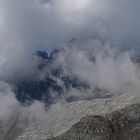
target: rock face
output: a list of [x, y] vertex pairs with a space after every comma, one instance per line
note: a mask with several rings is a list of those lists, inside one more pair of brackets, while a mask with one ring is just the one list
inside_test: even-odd
[[40, 114], [33, 114], [36, 113], [36, 108], [29, 108], [31, 107], [23, 108], [19, 108], [19, 112], [17, 108], [8, 119], [4, 118], [4, 120], [0, 120], [0, 140], [49, 140], [47, 139], [54, 140], [112, 140], [140, 140], [139, 134], [140, 130], [140, 105], [139, 98], [134, 98], [136, 97], [125, 95], [114, 97], [110, 99], [95, 99], [91, 101], [78, 101], [61, 105], [57, 104], [51, 107], [51, 109], [46, 112], [41, 111], [37, 108]]
[[[40, 61], [39, 60], [38, 69], [37, 67], [38, 72], [34, 77], [34, 79], [21, 79], [16, 83], [14, 83], [15, 87], [16, 87], [14, 90], [17, 100], [23, 103], [27, 102], [28, 101], [38, 100], [39, 101], [43, 101], [47, 104], [50, 104], [54, 102], [54, 98], [52, 95], [52, 91], [56, 93], [57, 93], [57, 98], [61, 98], [62, 94], [71, 88], [79, 90], [87, 90], [90, 88], [88, 84], [87, 84], [83, 81], [77, 76], [72, 74], [65, 74], [63, 66], [59, 65], [55, 66], [55, 64], [57, 61], [59, 53], [60, 53], [59, 50], [55, 50], [51, 52], [50, 56], [45, 52], [38, 51], [35, 55]], [[66, 99], [68, 102], [77, 99], [72, 96], [66, 98]]]
[[55, 138], [49, 139], [50, 140], [140, 140], [140, 104], [135, 104], [129, 106], [124, 109], [119, 110], [107, 115], [103, 116], [98, 115], [94, 116], [89, 116], [82, 118], [79, 122], [72, 126], [72, 127], [69, 131], [62, 135]]

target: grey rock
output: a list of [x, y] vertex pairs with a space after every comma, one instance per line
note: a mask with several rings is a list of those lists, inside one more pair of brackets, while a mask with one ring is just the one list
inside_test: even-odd
[[72, 126], [72, 127], [69, 131], [62, 135], [55, 138], [49, 139], [50, 140], [140, 140], [140, 104], [133, 104], [135, 105], [130, 105], [127, 107], [118, 111], [108, 114], [104, 116], [99, 115], [93, 116], [89, 116], [82, 118], [79, 122]]

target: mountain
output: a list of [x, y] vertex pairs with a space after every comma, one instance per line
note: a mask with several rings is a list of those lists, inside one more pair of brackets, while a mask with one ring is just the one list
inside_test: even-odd
[[[72, 103], [66, 103], [62, 105], [58, 104], [53, 105], [45, 114], [38, 109], [38, 110], [28, 107], [26, 109], [20, 108], [15, 110], [9, 117], [9, 119], [6, 119], [0, 122], [0, 140], [58, 140], [89, 140], [94, 139], [101, 140], [105, 139], [106, 140], [128, 140], [129, 138], [133, 140], [139, 140], [140, 122], [139, 118], [140, 116], [140, 103], [139, 105], [140, 98], [132, 96], [131, 94], [126, 94], [122, 95], [118, 95], [107, 99], [96, 99], [84, 101], [85, 100], [70, 102]], [[37, 115], [34, 114], [37, 113]]]
[[[87, 82], [82, 79], [78, 75], [74, 74], [71, 72], [69, 67], [62, 66], [64, 65], [60, 63], [57, 64], [59, 57], [65, 53], [65, 49], [54, 49], [50, 54], [49, 56], [47, 52], [39, 51], [38, 51], [33, 55], [35, 56], [40, 60], [38, 64], [37, 73], [35, 74], [33, 79], [21, 79], [17, 82], [15, 83], [15, 87], [14, 91], [18, 100], [19, 101], [24, 104], [28, 102], [29, 103], [35, 100], [42, 101], [46, 104], [50, 105], [54, 103], [56, 98], [59, 99], [66, 98], [64, 99], [68, 102], [76, 101], [77, 100], [86, 99], [106, 97], [110, 96], [111, 95], [105, 94], [109, 92], [103, 89], [99, 89], [98, 87], [91, 87]], [[84, 94], [80, 96], [80, 98], [74, 95], [71, 95], [67, 93], [72, 89], [83, 93], [92, 92], [94, 92], [94, 97], [93, 95], [89, 96], [84, 96]], [[139, 56], [132, 56], [132, 61], [138, 64], [140, 63]], [[96, 63], [96, 58], [88, 53], [88, 58], [92, 63]], [[52, 96], [52, 92], [56, 94]], [[67, 69], [67, 72], [64, 70]], [[65, 98], [64, 96], [65, 93]]]
[[[132, 93], [129, 89], [126, 93], [120, 94], [116, 94], [110, 93], [101, 89], [96, 88], [94, 89], [89, 86], [87, 82], [83, 81], [80, 77], [72, 73], [65, 73], [64, 67], [59, 64], [55, 65], [57, 61], [58, 57], [64, 50], [54, 50], [49, 56], [46, 52], [38, 51], [33, 55], [39, 59], [37, 67], [37, 72], [33, 79], [21, 79], [14, 83], [14, 92], [18, 101], [20, 102], [19, 107], [15, 108], [7, 118], [1, 119], [0, 117], [0, 140], [93, 140], [139, 140], [140, 138], [139, 131], [140, 133], [140, 97]], [[78, 92], [82, 93], [78, 97], [74, 94], [68, 93], [73, 88], [73, 93]], [[96, 61], [97, 58], [91, 57], [92, 64]], [[136, 60], [135, 63], [139, 63], [139, 59]], [[95, 94], [91, 96], [90, 92]], [[44, 110], [44, 103], [46, 108]], [[20, 106], [22, 104], [26, 106]]]
[[50, 140], [139, 140], [140, 138], [140, 104], [135, 104], [125, 108], [112, 113], [105, 116], [98, 115], [94, 116], [89, 116], [82, 118], [79, 122], [72, 126], [72, 127], [69, 131], [62, 135], [58, 137], [51, 139], [47, 139]]
[[[80, 79], [78, 76], [71, 74], [65, 74], [64, 71], [63, 67], [61, 67], [61, 65], [54, 67], [54, 64], [57, 60], [58, 55], [61, 55], [58, 53], [62, 52], [59, 50], [55, 50], [51, 52], [50, 56], [45, 52], [39, 51], [36, 53], [34, 54], [40, 59], [40, 63], [38, 65], [38, 71], [37, 75], [33, 76], [36, 77], [32, 80], [33, 79], [22, 79], [15, 84], [15, 88], [16, 87], [14, 91], [16, 94], [17, 99], [21, 102], [24, 103], [28, 101], [38, 100], [39, 101], [43, 101], [47, 104], [49, 104], [53, 103], [54, 99], [55, 98], [51, 95], [52, 91], [56, 93], [57, 94], [57, 98], [61, 98], [61, 95], [68, 90], [70, 89], [68, 88], [73, 88], [79, 90], [85, 90], [85, 91], [90, 88], [88, 84]], [[67, 97], [66, 100], [69, 101], [75, 100], [77, 99], [71, 96], [72, 97]]]

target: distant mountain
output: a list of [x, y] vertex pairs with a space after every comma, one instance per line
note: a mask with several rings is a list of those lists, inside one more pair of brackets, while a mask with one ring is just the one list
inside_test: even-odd
[[[55, 50], [51, 52], [50, 57], [46, 52], [38, 51], [35, 55], [41, 59], [41, 60], [38, 66], [38, 73], [34, 79], [35, 80], [23, 79], [21, 80], [16, 83], [15, 88], [16, 86], [15, 91], [17, 99], [21, 102], [24, 103], [24, 102], [36, 100], [43, 101], [48, 104], [51, 104], [54, 100], [54, 99], [57, 95], [57, 98], [61, 98], [61, 95], [65, 92], [70, 88], [85, 90], [86, 90], [90, 88], [89, 85], [80, 79], [78, 76], [70, 74], [64, 74], [64, 71], [62, 67], [61, 66], [53, 67], [53, 65], [57, 59], [57, 57], [61, 51], [62, 50]], [[67, 101], [76, 100], [75, 98], [71, 96], [66, 99]], [[51, 92], [55, 92], [56, 96], [54, 98], [51, 93]], [[57, 81], [61, 81], [61, 85], [59, 82]]]
[[[70, 88], [81, 91], [86, 92], [91, 89], [90, 85], [88, 85], [88, 83], [84, 81], [78, 76], [74, 74], [70, 73], [65, 73], [64, 67], [60, 65], [55, 65], [59, 56], [62, 55], [65, 50], [61, 49], [54, 49], [48, 56], [48, 52], [38, 51], [34, 55], [40, 59], [38, 66], [38, 72], [34, 77], [34, 79], [22, 79], [16, 83], [15, 82], [15, 87], [14, 91], [16, 95], [16, 97], [20, 102], [25, 103], [35, 100], [42, 101], [49, 105], [55, 102], [55, 98], [60, 99], [58, 98], [63, 98], [64, 93], [66, 93], [65, 100], [69, 102], [74, 101], [80, 99], [73, 95], [68, 96], [66, 95], [68, 92]], [[98, 98], [98, 96], [100, 97], [105, 94], [100, 95], [100, 92], [109, 92], [107, 91], [102, 91], [102, 89], [95, 88], [94, 91], [96, 97]], [[138, 64], [140, 63], [140, 57], [138, 56], [134, 56], [130, 59], [132, 59], [132, 61]], [[96, 58], [93, 56], [88, 55], [89, 59], [89, 60], [93, 62], [94, 63], [96, 62]], [[56, 94], [52, 96], [52, 92]]]

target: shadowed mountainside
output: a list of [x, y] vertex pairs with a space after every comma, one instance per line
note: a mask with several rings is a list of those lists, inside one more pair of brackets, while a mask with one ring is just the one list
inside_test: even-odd
[[[62, 96], [65, 91], [65, 93], [71, 88], [79, 90], [87, 90], [90, 88], [88, 84], [81, 80], [78, 76], [71, 74], [65, 74], [64, 71], [63, 67], [61, 65], [55, 66], [55, 62], [57, 61], [58, 55], [60, 55], [61, 50], [55, 50], [51, 52], [50, 56], [45, 52], [39, 51], [34, 55], [40, 59], [40, 63], [38, 65], [38, 72], [34, 77], [34, 79], [22, 79], [16, 83], [15, 82], [15, 87], [16, 87], [14, 91], [16, 93], [16, 97], [20, 102], [24, 103], [27, 101], [32, 101], [34, 100], [43, 101], [47, 104], [49, 104], [53, 103], [55, 99], [54, 99], [57, 95], [57, 98], [61, 98], [61, 94]], [[69, 97], [65, 99], [69, 102], [76, 99], [75, 97], [69, 96]], [[52, 95], [52, 91], [56, 94], [54, 98]]]

